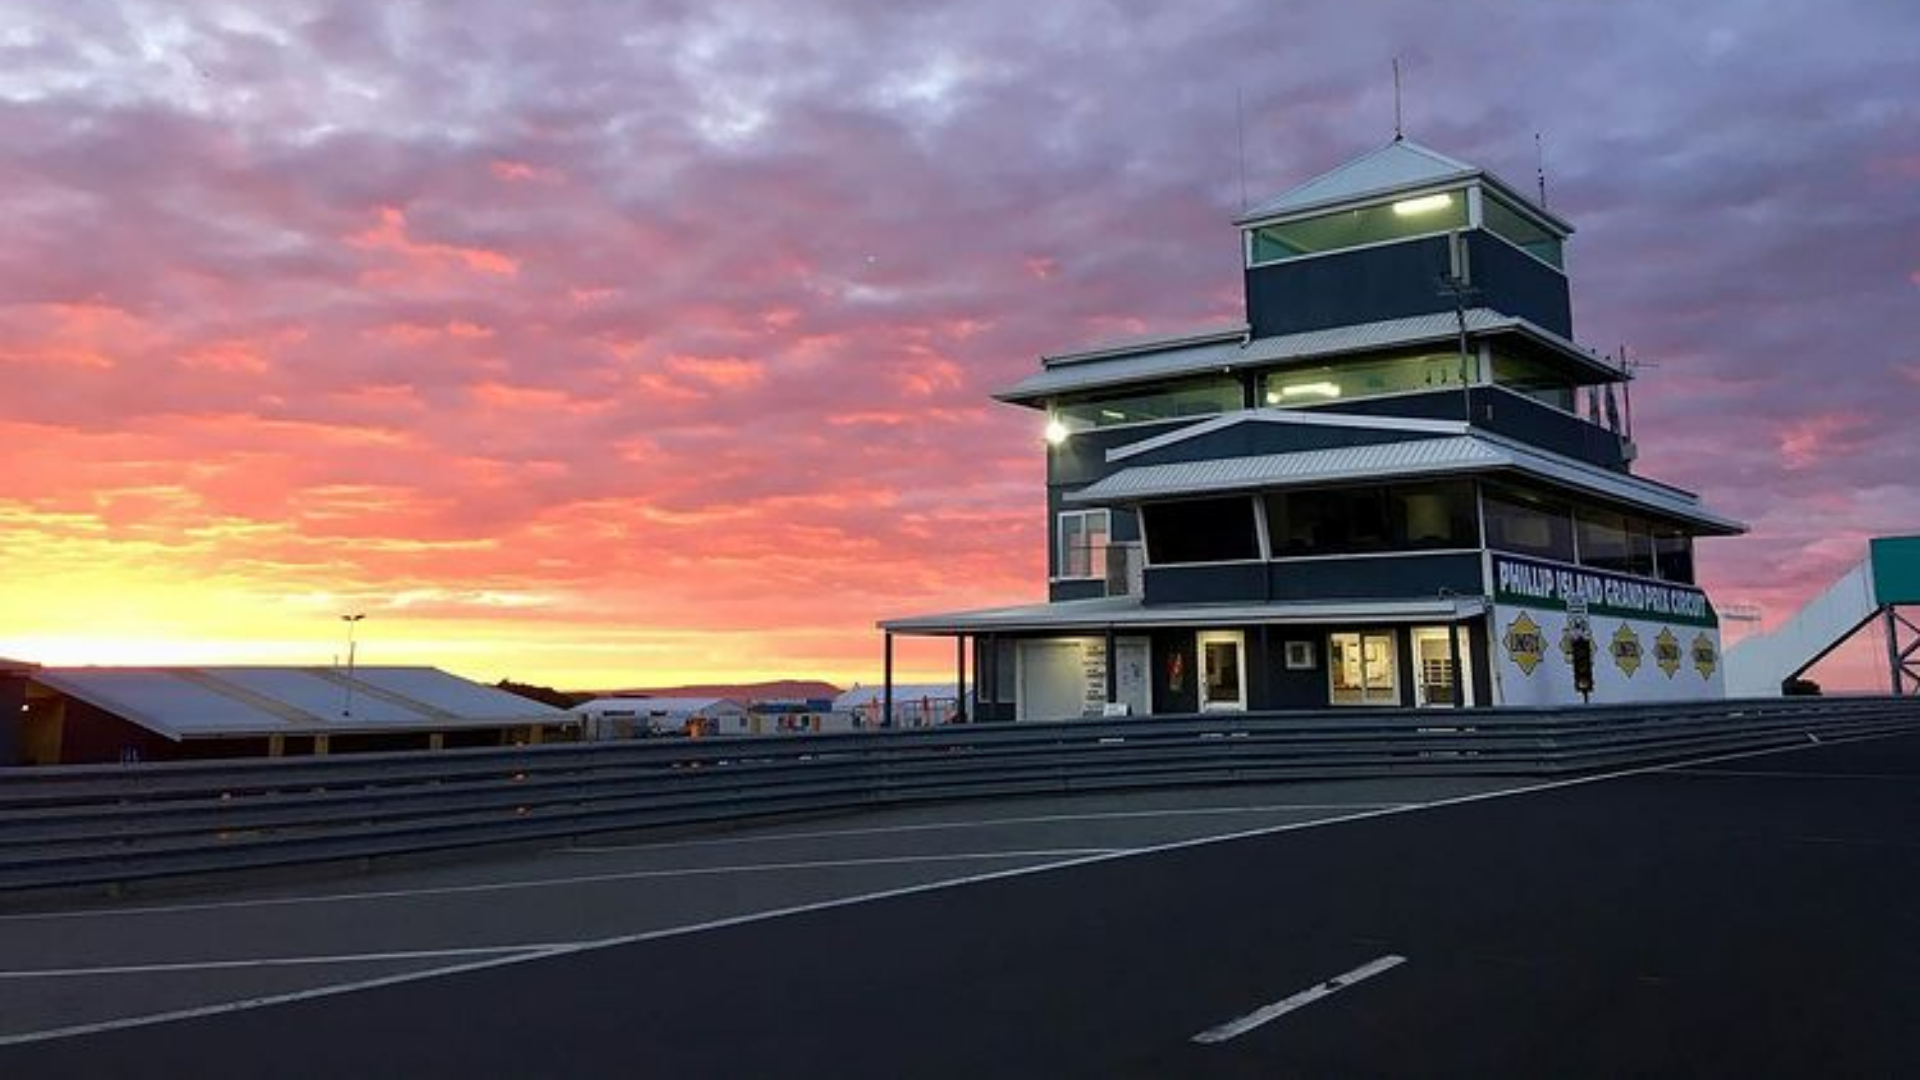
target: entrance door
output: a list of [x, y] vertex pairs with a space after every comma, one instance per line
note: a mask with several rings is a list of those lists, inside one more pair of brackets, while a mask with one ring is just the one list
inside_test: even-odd
[[1144, 638], [1122, 638], [1117, 641], [1118, 665], [1116, 676], [1116, 694], [1118, 702], [1128, 705], [1129, 716], [1144, 716], [1151, 713], [1148, 675], [1150, 660], [1149, 640]]
[[1209, 631], [1198, 633], [1200, 707], [1202, 711], [1241, 711], [1247, 709], [1244, 634], [1240, 631]]
[[1390, 632], [1352, 632], [1329, 634], [1329, 658], [1330, 700], [1333, 705], [1399, 705], [1401, 701], [1397, 680], [1394, 635]]
[[[1452, 647], [1446, 627], [1419, 627], [1411, 631], [1414, 654], [1414, 675], [1416, 704], [1422, 707], [1451, 707], [1454, 703], [1454, 686], [1460, 675], [1455, 669]], [[1458, 637], [1461, 665], [1468, 673], [1472, 670], [1469, 639], [1461, 632]], [[1471, 678], [1461, 683], [1463, 694], [1462, 704], [1469, 707], [1474, 705]]]
[[1021, 640], [1018, 649], [1018, 669], [1017, 720], [1062, 720], [1079, 718], [1085, 711], [1087, 682], [1083, 647], [1079, 640]]

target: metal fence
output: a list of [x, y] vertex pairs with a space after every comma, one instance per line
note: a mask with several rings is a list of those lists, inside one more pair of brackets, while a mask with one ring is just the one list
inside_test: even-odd
[[1822, 739], [1920, 729], [1920, 699], [1846, 698], [1570, 709], [1237, 714], [987, 725], [790, 737], [716, 738], [300, 758], [0, 770], [0, 891], [78, 886], [569, 837], [595, 833], [957, 799], [1288, 780], [1428, 775], [1547, 776]]

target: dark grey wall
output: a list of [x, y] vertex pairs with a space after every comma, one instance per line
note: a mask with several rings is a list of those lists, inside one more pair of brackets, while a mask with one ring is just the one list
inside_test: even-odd
[[26, 698], [27, 681], [25, 677], [5, 674], [0, 674], [0, 766], [15, 765], [20, 763], [23, 739], [22, 726], [23, 708]]
[[[1332, 427], [1248, 420], [1226, 428], [1187, 439], [1128, 458], [1118, 464], [1124, 467], [1133, 467], [1380, 444], [1441, 437], [1430, 433]], [[1372, 415], [1387, 415], [1384, 410]]]
[[[1198, 711], [1198, 658], [1196, 652], [1196, 633], [1191, 630], [1158, 630], [1151, 634], [1151, 692], [1150, 709], [1157, 714], [1190, 714]], [[1177, 690], [1171, 686], [1169, 676], [1173, 659], [1177, 653], [1183, 673], [1181, 687]]]
[[1435, 598], [1445, 591], [1466, 597], [1486, 594], [1479, 552], [1460, 552], [1271, 562], [1147, 567], [1145, 574], [1145, 603], [1150, 604], [1203, 603], [1346, 599], [1359, 600]]
[[1274, 562], [1268, 564], [1269, 597], [1274, 600], [1435, 598], [1445, 590], [1455, 595], [1476, 596], [1487, 593], [1480, 556], [1477, 552], [1418, 554]]
[[[1455, 298], [1442, 286], [1449, 268], [1448, 237], [1439, 236], [1246, 269], [1245, 278], [1248, 321], [1256, 338], [1454, 310]], [[1467, 231], [1473, 287], [1467, 303], [1527, 319], [1564, 336], [1572, 335], [1569, 291], [1566, 277], [1483, 230]]]
[[1266, 563], [1246, 563], [1147, 567], [1144, 577], [1144, 602], [1149, 605], [1159, 604], [1241, 602], [1261, 601], [1269, 598], [1264, 595]]

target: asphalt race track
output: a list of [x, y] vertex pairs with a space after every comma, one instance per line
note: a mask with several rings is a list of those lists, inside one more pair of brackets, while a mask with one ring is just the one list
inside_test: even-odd
[[424, 871], [399, 879], [7, 913], [0, 917], [0, 1077], [790, 1077], [1920, 1076], [1920, 735], [1804, 747], [1553, 785], [1397, 783], [1303, 785], [947, 808]]

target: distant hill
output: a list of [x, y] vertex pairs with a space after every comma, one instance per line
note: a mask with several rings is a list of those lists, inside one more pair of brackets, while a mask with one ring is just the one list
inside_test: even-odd
[[589, 696], [670, 697], [701, 698], [706, 697], [727, 698], [743, 702], [776, 699], [829, 699], [839, 696], [840, 690], [832, 684], [820, 681], [802, 680], [776, 680], [767, 682], [743, 684], [708, 684], [595, 691]]

